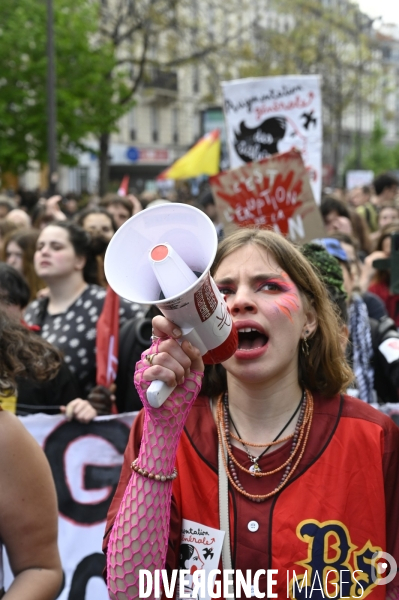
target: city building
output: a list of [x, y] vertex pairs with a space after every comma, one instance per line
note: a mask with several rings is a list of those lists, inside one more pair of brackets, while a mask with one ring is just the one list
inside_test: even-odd
[[[116, 191], [123, 176], [130, 175], [130, 188], [138, 193], [147, 190], [156, 190], [156, 176], [191, 147], [205, 133], [215, 128], [224, 128], [220, 81], [253, 74], [252, 70], [263, 62], [271, 72], [279, 67], [268, 46], [271, 32], [277, 31], [286, 36], [288, 50], [291, 33], [302, 16], [293, 12], [285, 14], [274, 8], [273, 0], [257, 0], [246, 5], [233, 2], [227, 11], [217, 0], [190, 0], [186, 6], [190, 37], [182, 41], [181, 51], [186, 54], [199, 43], [200, 36], [205, 37], [208, 44], [225, 39], [224, 49], [204, 56], [201, 60], [180, 64], [168, 69], [149, 67], [135, 95], [135, 106], [120, 119], [118, 131], [112, 134], [109, 149], [110, 188]], [[395, 28], [386, 26], [376, 29], [374, 20], [362, 13], [348, 0], [320, 0], [321, 7], [332, 8], [338, 19], [342, 18], [342, 35], [326, 28], [325, 42], [333, 49], [334, 55], [331, 63], [324, 59], [320, 48], [320, 63], [306, 67], [302, 72], [318, 73], [322, 76], [324, 93], [323, 102], [324, 135], [323, 158], [326, 185], [339, 183], [348, 153], [355, 151], [361, 168], [361, 143], [369, 137], [377, 117], [387, 130], [387, 144], [395, 144], [399, 139], [399, 33]], [[76, 168], [60, 167], [59, 191], [98, 192], [99, 162], [96, 152], [97, 142], [92, 140], [93, 152], [82, 154]], [[153, 62], [165, 51], [167, 40], [161, 38], [151, 47]], [[40, 172], [36, 170], [25, 175], [26, 187], [36, 187]], [[228, 168], [228, 156], [223, 136], [222, 168]], [[323, 9], [314, 11], [312, 18], [317, 28]], [[119, 50], [124, 53], [131, 51], [126, 47]], [[352, 15], [346, 25], [343, 18]]]

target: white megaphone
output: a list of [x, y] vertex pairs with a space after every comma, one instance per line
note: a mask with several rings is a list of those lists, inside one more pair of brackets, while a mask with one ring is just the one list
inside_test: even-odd
[[[181, 341], [188, 340], [199, 349], [206, 364], [220, 363], [231, 357], [238, 347], [238, 335], [225, 302], [209, 273], [217, 250], [217, 234], [212, 221], [199, 209], [181, 203], [167, 203], [143, 210], [131, 218], [119, 228], [109, 243], [105, 257], [105, 274], [108, 282], [118, 295], [133, 302], [157, 306], [164, 316], [179, 326], [183, 333]], [[159, 381], [153, 381], [147, 391], [147, 399], [153, 407], [160, 407], [174, 389]]]

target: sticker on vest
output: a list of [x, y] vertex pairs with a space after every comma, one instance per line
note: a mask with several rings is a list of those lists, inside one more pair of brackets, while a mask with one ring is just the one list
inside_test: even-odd
[[395, 338], [389, 338], [380, 344], [379, 350], [383, 355], [389, 364], [399, 359], [399, 339]]
[[[216, 575], [211, 582], [208, 578], [211, 571], [218, 568], [222, 549], [225, 532], [220, 530], [215, 529], [187, 519], [182, 519], [182, 533], [179, 554], [179, 570], [185, 570], [189, 572], [184, 578], [184, 594], [186, 598], [193, 598], [210, 600], [210, 596], [208, 588], [212, 591]], [[176, 599], [181, 600], [180, 588]], [[194, 576], [197, 571], [201, 571], [201, 573]]]

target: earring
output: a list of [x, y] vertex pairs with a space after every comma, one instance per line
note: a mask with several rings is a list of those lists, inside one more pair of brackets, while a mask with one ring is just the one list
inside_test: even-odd
[[306, 330], [304, 338], [302, 339], [301, 348], [302, 351], [305, 356], [309, 356], [309, 347], [307, 339], [306, 334], [310, 333], [308, 332], [310, 331]]

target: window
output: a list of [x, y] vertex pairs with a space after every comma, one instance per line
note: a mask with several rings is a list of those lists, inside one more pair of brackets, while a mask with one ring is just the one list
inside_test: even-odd
[[383, 47], [382, 52], [384, 58], [386, 59], [390, 59], [391, 57], [391, 48], [387, 47]]
[[154, 105], [151, 109], [151, 119], [152, 141], [154, 142], [158, 142], [159, 138], [159, 109], [155, 106]]
[[179, 141], [179, 113], [178, 108], [173, 108], [172, 111], [172, 137], [173, 143], [177, 144]]
[[195, 41], [198, 31], [199, 19], [198, 0], [193, 0], [192, 5], [192, 9], [193, 29], [193, 35], [194, 41]]
[[214, 42], [215, 36], [215, 11], [214, 7], [212, 3], [210, 3], [208, 7], [208, 24], [207, 31], [209, 38], [210, 42]]
[[78, 173], [78, 177], [79, 193], [84, 192], [89, 190], [89, 172], [88, 167], [81, 167], [80, 165]]
[[193, 68], [192, 72], [193, 80], [192, 78], [193, 88], [193, 93], [198, 93], [199, 91], [200, 84], [199, 81], [199, 69], [198, 65], [194, 65]]
[[194, 136], [193, 143], [197, 142], [200, 136], [201, 126], [201, 114], [199, 111], [195, 111], [193, 115], [193, 132]]
[[137, 110], [134, 106], [130, 111], [129, 116], [129, 126], [130, 140], [134, 142], [137, 138]]

